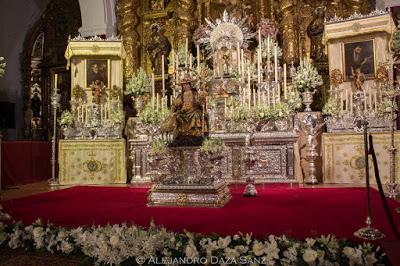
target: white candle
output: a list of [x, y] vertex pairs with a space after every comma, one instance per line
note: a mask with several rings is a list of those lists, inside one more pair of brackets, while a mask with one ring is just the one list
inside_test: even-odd
[[350, 104], [349, 108], [350, 110], [351, 115], [353, 112], [353, 93], [351, 89], [350, 92], [350, 100], [349, 98]]
[[244, 65], [245, 61], [244, 56], [244, 51], [245, 50], [241, 49], [241, 58], [240, 62], [241, 60], [242, 72], [242, 79], [244, 83], [245, 68], [245, 63]]
[[152, 109], [154, 109], [155, 105], [155, 82], [154, 73], [152, 73], [152, 82], [151, 80], [152, 86], [152, 100], [151, 98], [152, 102]]
[[277, 50], [277, 46], [275, 46], [274, 49], [274, 56], [275, 72], [275, 82], [278, 82], [278, 63]]
[[270, 69], [270, 38], [268, 35], [267, 42], [267, 70], [269, 73]]
[[238, 74], [239, 78], [241, 74], [241, 70], [240, 61], [241, 61], [240, 58], [240, 45], [238, 41], [237, 46], [237, 60]]
[[171, 61], [172, 67], [172, 73], [176, 72], [175, 71], [175, 51], [173, 51], [171, 56], [172, 56], [171, 60], [172, 62]]
[[374, 91], [374, 107], [376, 113], [377, 111], [377, 93], [378, 92]]
[[157, 92], [156, 99], [156, 109], [158, 112], [159, 108], [159, 95]]
[[164, 55], [162, 55], [162, 93], [164, 97], [165, 95], [165, 71], [164, 67], [165, 61]]
[[55, 74], [55, 81], [54, 88], [57, 88], [58, 78], [58, 74]]
[[276, 84], [278, 85], [277, 87], [277, 91], [278, 101], [279, 103], [281, 99], [281, 90], [280, 83]]
[[188, 38], [186, 38], [185, 43], [185, 67], [187, 67], [188, 59]]
[[248, 106], [250, 111], [251, 107], [251, 83], [250, 78], [251, 80], [250, 71], [250, 67], [248, 67]]
[[197, 72], [201, 71], [200, 70], [200, 47], [198, 43], [196, 47], [197, 51]]
[[189, 69], [192, 69], [192, 64], [193, 58], [192, 54], [190, 54], [189, 59]]
[[259, 48], [257, 51], [257, 70], [258, 84], [262, 83], [261, 82], [261, 60], [260, 62], [261, 56], [261, 51]]
[[161, 110], [165, 109], [164, 108], [164, 103], [165, 97], [162, 97], [161, 102]]
[[284, 67], [284, 74], [283, 72], [284, 76], [284, 98], [287, 99], [287, 67], [285, 62]]
[[374, 109], [373, 108], [372, 97], [372, 92], [370, 88], [369, 90], [369, 100], [370, 110]]

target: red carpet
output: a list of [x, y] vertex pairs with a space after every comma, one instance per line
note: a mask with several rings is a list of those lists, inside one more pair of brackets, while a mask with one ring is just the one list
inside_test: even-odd
[[[252, 233], [257, 236], [268, 234], [280, 235], [285, 234], [299, 238], [332, 233], [339, 237], [352, 238], [353, 232], [364, 225], [365, 217], [365, 190], [361, 188], [300, 188], [287, 185], [266, 185], [258, 186], [259, 196], [255, 198], [246, 198], [241, 196], [244, 186], [237, 186], [231, 187], [233, 199], [223, 208], [152, 207], [146, 207], [147, 188], [109, 187], [96, 187], [82, 186], [31, 196], [24, 198], [3, 202], [4, 207], [15, 219], [30, 223], [39, 218], [45, 221], [50, 221], [58, 225], [71, 226], [128, 222], [146, 226], [153, 219], [156, 224], [163, 224], [168, 228], [175, 231], [186, 229], [197, 232], [206, 233], [233, 234], [239, 231]], [[387, 222], [380, 200], [378, 191], [372, 190], [372, 205], [373, 225], [381, 230], [388, 236], [386, 240], [395, 240]], [[393, 209], [400, 206], [397, 202], [390, 200], [390, 205]], [[400, 214], [394, 214], [398, 226], [400, 226]]]
[[[280, 235], [284, 234], [301, 239], [311, 236], [318, 236], [322, 234], [334, 234], [340, 238], [349, 238], [360, 241], [353, 236], [353, 232], [365, 225], [366, 210], [365, 189], [359, 188], [300, 188], [296, 186], [275, 184], [271, 185], [257, 186], [259, 196], [254, 198], [246, 198], [242, 196], [243, 186], [231, 186], [232, 200], [223, 208], [151, 207], [146, 207], [147, 192], [148, 188], [108, 187], [94, 187], [84, 186], [65, 189], [8, 201], [2, 203], [7, 212], [12, 215], [14, 219], [30, 223], [40, 218], [44, 221], [50, 221], [58, 225], [69, 226], [90, 225], [94, 224], [99, 225], [127, 222], [147, 227], [152, 219], [159, 225], [164, 225], [169, 229], [176, 231], [186, 229], [196, 232], [209, 234], [214, 232], [222, 235], [243, 232], [250, 232], [259, 237], [269, 234]], [[387, 237], [379, 242], [387, 254], [393, 265], [400, 265], [400, 241], [396, 240], [390, 229], [377, 191], [373, 190], [371, 194], [373, 225], [385, 233]], [[389, 199], [389, 204], [392, 210], [400, 206], [399, 203]], [[396, 223], [400, 228], [400, 214], [394, 214]]]

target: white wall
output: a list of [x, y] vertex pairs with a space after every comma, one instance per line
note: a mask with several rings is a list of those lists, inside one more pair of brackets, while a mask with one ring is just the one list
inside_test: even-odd
[[6, 75], [0, 79], [0, 101], [7, 101], [16, 103], [15, 107], [16, 123], [16, 130], [9, 130], [8, 134], [10, 139], [19, 139], [23, 138], [24, 117], [23, 112], [23, 102], [24, 92], [21, 80], [21, 71], [20, 56], [23, 51], [23, 43], [27, 32], [38, 19], [44, 11], [49, 0], [0, 0], [0, 56], [5, 56], [7, 63]]
[[115, 4], [115, 0], [79, 0], [80, 7], [81, 11], [82, 21], [82, 26], [79, 30], [82, 36], [86, 37], [100, 35], [106, 35], [107, 37], [111, 36], [116, 35], [116, 25]]

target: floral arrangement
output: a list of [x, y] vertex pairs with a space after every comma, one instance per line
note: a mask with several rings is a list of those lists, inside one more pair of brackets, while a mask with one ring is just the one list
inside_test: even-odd
[[396, 29], [393, 33], [392, 36], [391, 44], [391, 48], [397, 55], [400, 51], [400, 26], [398, 25]]
[[233, 120], [237, 122], [245, 121], [249, 119], [251, 114], [249, 110], [244, 106], [241, 105], [234, 108], [233, 115]]
[[206, 63], [201, 63], [198, 69], [197, 67], [192, 70], [193, 83], [196, 88], [198, 89], [202, 89], [209, 85], [210, 83], [213, 79], [213, 71], [208, 67]]
[[178, 65], [184, 65], [186, 60], [186, 48], [184, 43], [182, 43], [178, 45], [178, 48], [176, 54], [178, 56], [174, 58], [177, 60]]
[[142, 67], [140, 67], [137, 72], [133, 75], [126, 85], [125, 94], [127, 95], [131, 95], [135, 97], [140, 96], [142, 96], [150, 93], [151, 86], [151, 82], [148, 76], [145, 71]]
[[298, 91], [296, 90], [290, 90], [287, 95], [287, 99], [286, 101], [290, 108], [294, 111], [302, 107], [302, 100], [300, 95]]
[[271, 118], [278, 120], [284, 119], [289, 117], [293, 110], [291, 108], [288, 103], [282, 101], [277, 103], [272, 107], [271, 112]]
[[257, 120], [260, 120], [271, 119], [273, 114], [272, 113], [272, 109], [269, 107], [261, 106], [257, 106], [257, 108], [255, 110], [254, 114]]
[[121, 124], [123, 123], [125, 119], [125, 115], [123, 111], [119, 110], [112, 112], [110, 118], [112, 124], [114, 125]]
[[155, 124], [159, 124], [161, 123], [171, 115], [171, 111], [167, 108], [162, 108], [164, 109], [157, 110], [153, 107], [151, 103], [148, 103], [144, 108], [139, 114], [138, 117], [142, 124], [147, 125]]
[[4, 76], [6, 67], [6, 62], [4, 57], [0, 57], [0, 78]]
[[[274, 49], [276, 49], [273, 47], [277, 46], [277, 53], [278, 59], [282, 57], [282, 50], [275, 39], [270, 38], [268, 39], [263, 39], [261, 45], [261, 52], [262, 58], [268, 58], [268, 55], [271, 61], [275, 60], [274, 59], [274, 53], [275, 53]], [[268, 53], [268, 43], [269, 43], [270, 50], [269, 48], [269, 55]]]
[[322, 110], [323, 115], [333, 116], [337, 116], [338, 115], [340, 110], [339, 109], [339, 104], [336, 98], [334, 97], [330, 97], [324, 106]]
[[[266, 18], [262, 18], [258, 25], [258, 30], [259, 28], [262, 37], [265, 38], [269, 37], [272, 39], [276, 40], [279, 30], [276, 24], [273, 20]], [[258, 35], [257, 33], [257, 37], [258, 39]]]
[[113, 86], [109, 91], [109, 97], [111, 97], [113, 99], [117, 99], [118, 97], [122, 97], [121, 92], [121, 87], [117, 86], [118, 85], [113, 85]]
[[[390, 113], [392, 109], [392, 101], [390, 99], [386, 98], [385, 98], [379, 103], [378, 108], [378, 113], [382, 114], [386, 113]], [[394, 102], [393, 111], [397, 111], [397, 106], [396, 102]]]
[[167, 144], [168, 144], [165, 140], [161, 139], [155, 139], [151, 142], [150, 149], [150, 153], [153, 155], [157, 155], [164, 154], [166, 152], [167, 148]]
[[84, 101], [86, 100], [86, 94], [83, 88], [77, 84], [73, 87], [72, 92], [72, 97], [79, 100]]
[[73, 124], [74, 118], [71, 112], [67, 110], [65, 110], [61, 115], [59, 119], [59, 124], [62, 126], [71, 126]]
[[225, 146], [222, 139], [218, 138], [206, 138], [203, 142], [201, 148], [200, 146], [200, 151], [207, 154], [215, 154], [221, 152], [225, 149]]
[[293, 84], [295, 88], [302, 92], [305, 91], [309, 91], [323, 84], [322, 78], [319, 74], [317, 70], [311, 63], [309, 60], [302, 60], [299, 67], [297, 69], [295, 75], [293, 79]]
[[182, 233], [173, 233], [162, 227], [156, 227], [152, 222], [147, 230], [135, 225], [129, 226], [125, 224], [104, 226], [80, 227], [70, 229], [43, 223], [39, 219], [28, 227], [19, 222], [11, 224], [0, 224], [0, 244], [14, 249], [21, 248], [30, 251], [37, 251], [68, 255], [71, 254], [85, 256], [92, 260], [91, 264], [112, 265], [124, 264], [129, 265], [137, 264], [142, 265], [156, 264], [164, 259], [168, 259], [169, 263], [161, 264], [173, 264], [182, 260], [187, 264], [192, 264], [196, 260], [195, 264], [203, 264], [288, 265], [388, 265], [388, 259], [379, 246], [375, 246], [369, 243], [358, 244], [342, 239], [337, 239], [331, 235], [309, 238], [301, 241], [284, 236], [279, 237], [271, 235], [263, 239], [256, 239], [250, 234], [239, 233], [232, 236], [221, 237], [216, 235], [210, 236], [191, 233], [186, 231]]

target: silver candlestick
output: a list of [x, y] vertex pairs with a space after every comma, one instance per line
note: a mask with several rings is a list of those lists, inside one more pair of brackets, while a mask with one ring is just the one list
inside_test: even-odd
[[367, 209], [366, 227], [361, 228], [354, 233], [355, 236], [366, 240], [375, 240], [380, 239], [386, 236], [377, 229], [372, 227], [371, 209], [370, 194], [369, 169], [368, 148], [368, 121], [366, 117], [362, 107], [364, 103], [365, 99], [365, 95], [363, 91], [357, 91], [354, 96], [355, 109], [356, 111], [354, 122], [356, 131], [359, 131], [359, 129], [362, 129], [364, 134], [364, 159], [365, 169], [366, 187]]
[[51, 104], [53, 111], [53, 126], [52, 147], [52, 155], [51, 159], [52, 167], [52, 175], [51, 179], [48, 180], [48, 184], [51, 186], [59, 185], [58, 179], [56, 176], [56, 140], [57, 136], [56, 136], [57, 116], [57, 109], [59, 106], [61, 95], [57, 93], [57, 88], [54, 88], [53, 93], [51, 97]]

